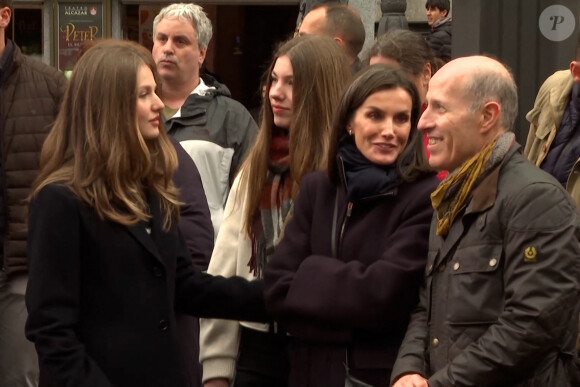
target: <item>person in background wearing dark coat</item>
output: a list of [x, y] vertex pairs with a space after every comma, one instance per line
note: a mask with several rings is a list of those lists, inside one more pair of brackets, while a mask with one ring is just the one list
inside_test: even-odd
[[510, 71], [501, 63], [488, 57], [475, 56], [456, 59], [443, 66], [432, 78], [427, 95], [428, 106], [419, 121], [419, 130], [428, 132], [430, 163], [435, 168], [448, 170], [449, 174], [431, 195], [435, 213], [430, 232], [428, 260], [419, 304], [412, 317], [392, 374], [394, 387], [501, 386], [520, 387], [579, 386], [577, 357], [575, 348], [580, 302], [580, 213], [572, 199], [553, 177], [533, 165], [524, 157], [511, 129], [517, 115], [517, 88]]
[[431, 32], [427, 35], [426, 40], [434, 54], [444, 62], [448, 62], [451, 58], [452, 50], [452, 19], [449, 15], [451, 8], [450, 0], [427, 0], [426, 5], [428, 23], [431, 28]]
[[63, 73], [52, 67], [24, 55], [14, 41], [6, 38], [6, 32], [11, 26], [12, 0], [0, 0], [0, 186], [0, 386], [21, 387], [33, 387], [38, 385], [38, 361], [34, 348], [24, 335], [24, 325], [27, 317], [24, 298], [27, 280], [27, 264], [26, 245], [27, 237], [25, 199], [30, 193], [31, 186], [39, 170], [39, 156], [43, 142], [46, 137], [57, 114], [66, 86], [66, 79]]
[[[170, 140], [175, 148], [178, 160], [178, 165], [173, 176], [173, 182], [179, 192], [180, 207], [178, 227], [183, 237], [190, 254], [193, 267], [198, 270], [205, 271], [208, 266], [214, 245], [214, 232], [209, 209], [202, 183], [200, 174], [193, 160], [176, 139], [169, 135]], [[176, 313], [176, 328], [180, 337], [180, 343], [184, 354], [182, 358], [185, 362], [183, 368], [191, 387], [201, 386], [202, 369], [199, 360], [199, 319], [183, 313]]]
[[315, 172], [304, 177], [292, 216], [286, 227], [284, 236], [265, 271], [265, 298], [267, 308], [290, 334], [290, 386], [344, 386], [346, 377], [376, 386], [388, 383], [394, 361], [412, 311], [416, 304], [426, 260], [429, 225], [433, 213], [428, 196], [437, 185], [438, 179], [427, 163], [420, 135], [416, 128], [421, 108], [420, 98], [414, 84], [404, 72], [379, 63], [362, 71], [345, 92], [335, 112], [331, 137], [327, 172]]
[[56, 122], [43, 147], [41, 158], [42, 169], [33, 187], [29, 213], [29, 241], [30, 277], [26, 294], [26, 303], [29, 313], [25, 334], [35, 344], [39, 359], [41, 386], [186, 386], [175, 318], [177, 312], [220, 318], [231, 318], [263, 321], [265, 317], [261, 281], [252, 282], [239, 278], [213, 277], [193, 268], [190, 255], [177, 227], [179, 208], [178, 193], [171, 179], [177, 166], [177, 155], [164, 130], [160, 116], [163, 105], [157, 94], [159, 82], [154, 61], [146, 49], [133, 42], [105, 41], [89, 49], [75, 67]]

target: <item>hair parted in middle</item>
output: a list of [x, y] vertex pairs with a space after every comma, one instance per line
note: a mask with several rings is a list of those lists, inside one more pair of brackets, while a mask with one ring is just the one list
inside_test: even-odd
[[148, 140], [144, 139], [139, 130], [137, 116], [138, 85], [137, 80], [140, 69], [145, 65], [151, 70], [159, 89], [160, 81], [151, 53], [137, 43], [126, 41], [104, 40], [87, 50], [74, 67], [61, 107], [52, 129], [43, 145], [40, 162], [41, 170], [33, 188], [33, 195], [46, 185], [52, 183], [63, 183], [95, 210], [100, 217], [125, 225], [131, 225], [141, 221], [147, 221], [150, 217], [145, 191], [149, 189], [158, 193], [164, 215], [163, 225], [167, 230], [179, 215], [179, 200], [171, 178], [178, 164], [175, 150], [160, 121], [159, 137]]
[[330, 130], [334, 110], [344, 90], [353, 76], [346, 54], [339, 44], [329, 37], [321, 35], [308, 35], [297, 37], [282, 43], [274, 53], [273, 58], [262, 79], [262, 99], [260, 129], [256, 141], [241, 170], [241, 179], [247, 190], [245, 221], [245, 228], [248, 232], [259, 205], [262, 188], [266, 182], [271, 139], [275, 128], [272, 108], [268, 94], [272, 83], [272, 72], [277, 59], [282, 56], [288, 56], [293, 70], [292, 104], [292, 115], [289, 131], [290, 172], [294, 182], [294, 196], [297, 192], [302, 178], [306, 173], [326, 168]]
[[[411, 120], [411, 126], [408, 140], [404, 149], [395, 162], [400, 179], [407, 181], [411, 181], [421, 174], [432, 171], [428, 164], [423, 145], [421, 133], [417, 130], [417, 126], [421, 112], [421, 101], [415, 85], [403, 71], [384, 64], [376, 64], [366, 68], [360, 72], [346, 90], [336, 110], [332, 127], [328, 164], [328, 172], [330, 180], [336, 184], [340, 182], [338, 167], [336, 159], [341, 139], [346, 135], [353, 142], [353, 137], [348, 135], [347, 128], [351, 122], [357, 109], [361, 106], [368, 97], [378, 91], [402, 88], [410, 95], [412, 101]], [[405, 159], [411, 161], [404, 169], [402, 164]]]
[[155, 36], [158, 23], [164, 19], [177, 19], [191, 23], [195, 30], [198, 44], [200, 49], [206, 49], [211, 41], [213, 30], [211, 22], [207, 15], [201, 6], [191, 3], [175, 3], [164, 7], [154, 19], [153, 24], [153, 35]]

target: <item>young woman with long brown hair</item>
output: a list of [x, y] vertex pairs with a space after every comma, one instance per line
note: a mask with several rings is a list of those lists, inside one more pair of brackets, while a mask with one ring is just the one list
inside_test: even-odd
[[[303, 36], [287, 41], [278, 48], [264, 78], [263, 89], [264, 93], [260, 129], [256, 142], [232, 188], [226, 207], [225, 215], [207, 272], [226, 276], [239, 275], [248, 278], [260, 278], [277, 245], [303, 176], [308, 173], [326, 167], [333, 110], [349, 80], [351, 72], [346, 56], [340, 46], [327, 36]], [[286, 357], [285, 332], [275, 324], [261, 324], [215, 320], [201, 320], [200, 350], [205, 386], [227, 386], [233, 381], [235, 386], [286, 386], [288, 373]]]
[[27, 337], [35, 343], [39, 359], [41, 386], [184, 386], [183, 362], [176, 325], [176, 311], [205, 316], [229, 318], [264, 319], [260, 282], [252, 283], [240, 278], [216, 278], [193, 269], [190, 255], [177, 228], [179, 201], [172, 179], [177, 163], [175, 149], [165, 133], [159, 116], [163, 105], [157, 94], [158, 80], [155, 64], [149, 52], [133, 42], [104, 41], [89, 49], [78, 62], [74, 70], [55, 124], [44, 144], [41, 156], [42, 169], [34, 186], [30, 204], [28, 257], [30, 267], [26, 301], [29, 314], [26, 329]]

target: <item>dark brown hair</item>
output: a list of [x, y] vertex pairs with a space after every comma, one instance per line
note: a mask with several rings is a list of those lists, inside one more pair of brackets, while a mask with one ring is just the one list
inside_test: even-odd
[[430, 48], [423, 37], [419, 33], [408, 30], [398, 29], [392, 29], [379, 36], [369, 50], [367, 61], [372, 57], [379, 56], [392, 59], [400, 64], [401, 69], [415, 76], [420, 75], [426, 63], [431, 63], [431, 74], [434, 74], [439, 67]]
[[[361, 71], [346, 90], [335, 112], [330, 143], [328, 163], [328, 171], [329, 177], [336, 185], [340, 181], [338, 168], [336, 160], [341, 139], [347, 135], [347, 127], [351, 121], [356, 111], [368, 97], [378, 91], [402, 88], [410, 95], [412, 101], [411, 122], [411, 128], [406, 146], [396, 161], [396, 168], [401, 179], [405, 181], [411, 181], [415, 179], [421, 174], [432, 171], [428, 164], [423, 145], [421, 133], [417, 129], [417, 125], [421, 111], [421, 102], [415, 85], [403, 71], [384, 64], [376, 64]], [[403, 171], [401, 162], [410, 158], [410, 162]], [[349, 140], [353, 141], [350, 135]]]
[[427, 0], [426, 3], [425, 7], [426, 9], [433, 8], [437, 8], [441, 11], [447, 11], [446, 15], [445, 17], [449, 16], [450, 8], [451, 10], [451, 5], [449, 0]]

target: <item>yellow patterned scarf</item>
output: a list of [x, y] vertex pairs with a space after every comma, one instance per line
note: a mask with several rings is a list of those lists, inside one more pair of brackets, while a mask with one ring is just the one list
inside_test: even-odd
[[473, 189], [488, 173], [501, 163], [507, 152], [515, 140], [514, 134], [510, 132], [500, 135], [493, 141], [484, 147], [481, 151], [465, 162], [457, 169], [448, 175], [431, 195], [431, 202], [436, 213], [438, 222], [436, 231], [437, 235], [446, 236], [457, 214], [462, 208]]

